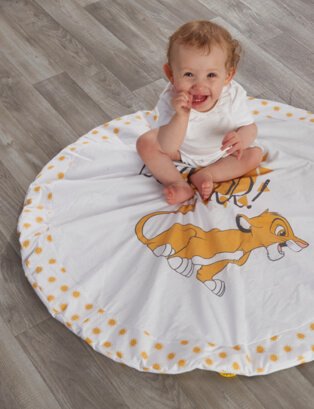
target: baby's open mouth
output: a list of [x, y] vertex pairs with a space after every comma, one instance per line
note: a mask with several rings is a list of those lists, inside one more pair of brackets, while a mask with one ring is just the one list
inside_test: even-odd
[[193, 95], [192, 103], [195, 104], [197, 104], [205, 102], [205, 100], [209, 97], [206, 95]]

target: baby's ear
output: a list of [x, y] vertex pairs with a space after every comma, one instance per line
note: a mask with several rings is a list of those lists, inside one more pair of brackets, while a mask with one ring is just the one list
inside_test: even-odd
[[225, 80], [225, 85], [229, 83], [232, 80], [236, 73], [236, 69], [233, 67], [229, 69], [227, 76]]
[[173, 83], [173, 74], [171, 68], [168, 63], [167, 63], [163, 65], [163, 70], [166, 76], [171, 83]]

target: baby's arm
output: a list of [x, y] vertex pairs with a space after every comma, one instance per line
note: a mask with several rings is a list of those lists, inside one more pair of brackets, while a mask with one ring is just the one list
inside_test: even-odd
[[176, 111], [171, 120], [168, 124], [160, 127], [158, 133], [157, 137], [160, 145], [163, 151], [168, 154], [172, 154], [176, 153], [179, 149], [183, 141], [185, 136], [188, 123], [191, 106], [191, 102], [192, 98], [187, 92], [178, 92], [172, 100], [172, 104], [175, 110]]
[[255, 123], [251, 123], [253, 124], [246, 125], [239, 128], [235, 131], [230, 132], [226, 134], [223, 140], [221, 149], [223, 150], [230, 147], [227, 151], [228, 154], [232, 154], [236, 152], [237, 154], [237, 158], [240, 159], [242, 155], [244, 149], [248, 148], [252, 143], [255, 139], [257, 135], [257, 127]]

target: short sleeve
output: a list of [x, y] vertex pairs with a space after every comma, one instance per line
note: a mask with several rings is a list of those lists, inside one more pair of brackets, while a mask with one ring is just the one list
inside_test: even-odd
[[152, 114], [147, 116], [147, 120], [151, 129], [158, 128], [169, 123], [175, 112], [171, 104], [172, 90], [172, 86], [169, 82], [166, 87], [160, 96], [158, 102], [156, 106], [151, 113]]
[[235, 128], [236, 128], [254, 123], [254, 119], [248, 107], [247, 100], [247, 94], [243, 87], [239, 84], [234, 81], [233, 82], [231, 94], [231, 114], [233, 123]]

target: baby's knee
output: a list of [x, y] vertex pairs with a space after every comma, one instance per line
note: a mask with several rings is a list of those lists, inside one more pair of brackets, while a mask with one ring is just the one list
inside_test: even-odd
[[262, 161], [263, 157], [263, 151], [261, 148], [257, 147], [253, 147], [248, 149], [249, 156], [248, 159], [253, 168], [256, 167], [258, 167]]

